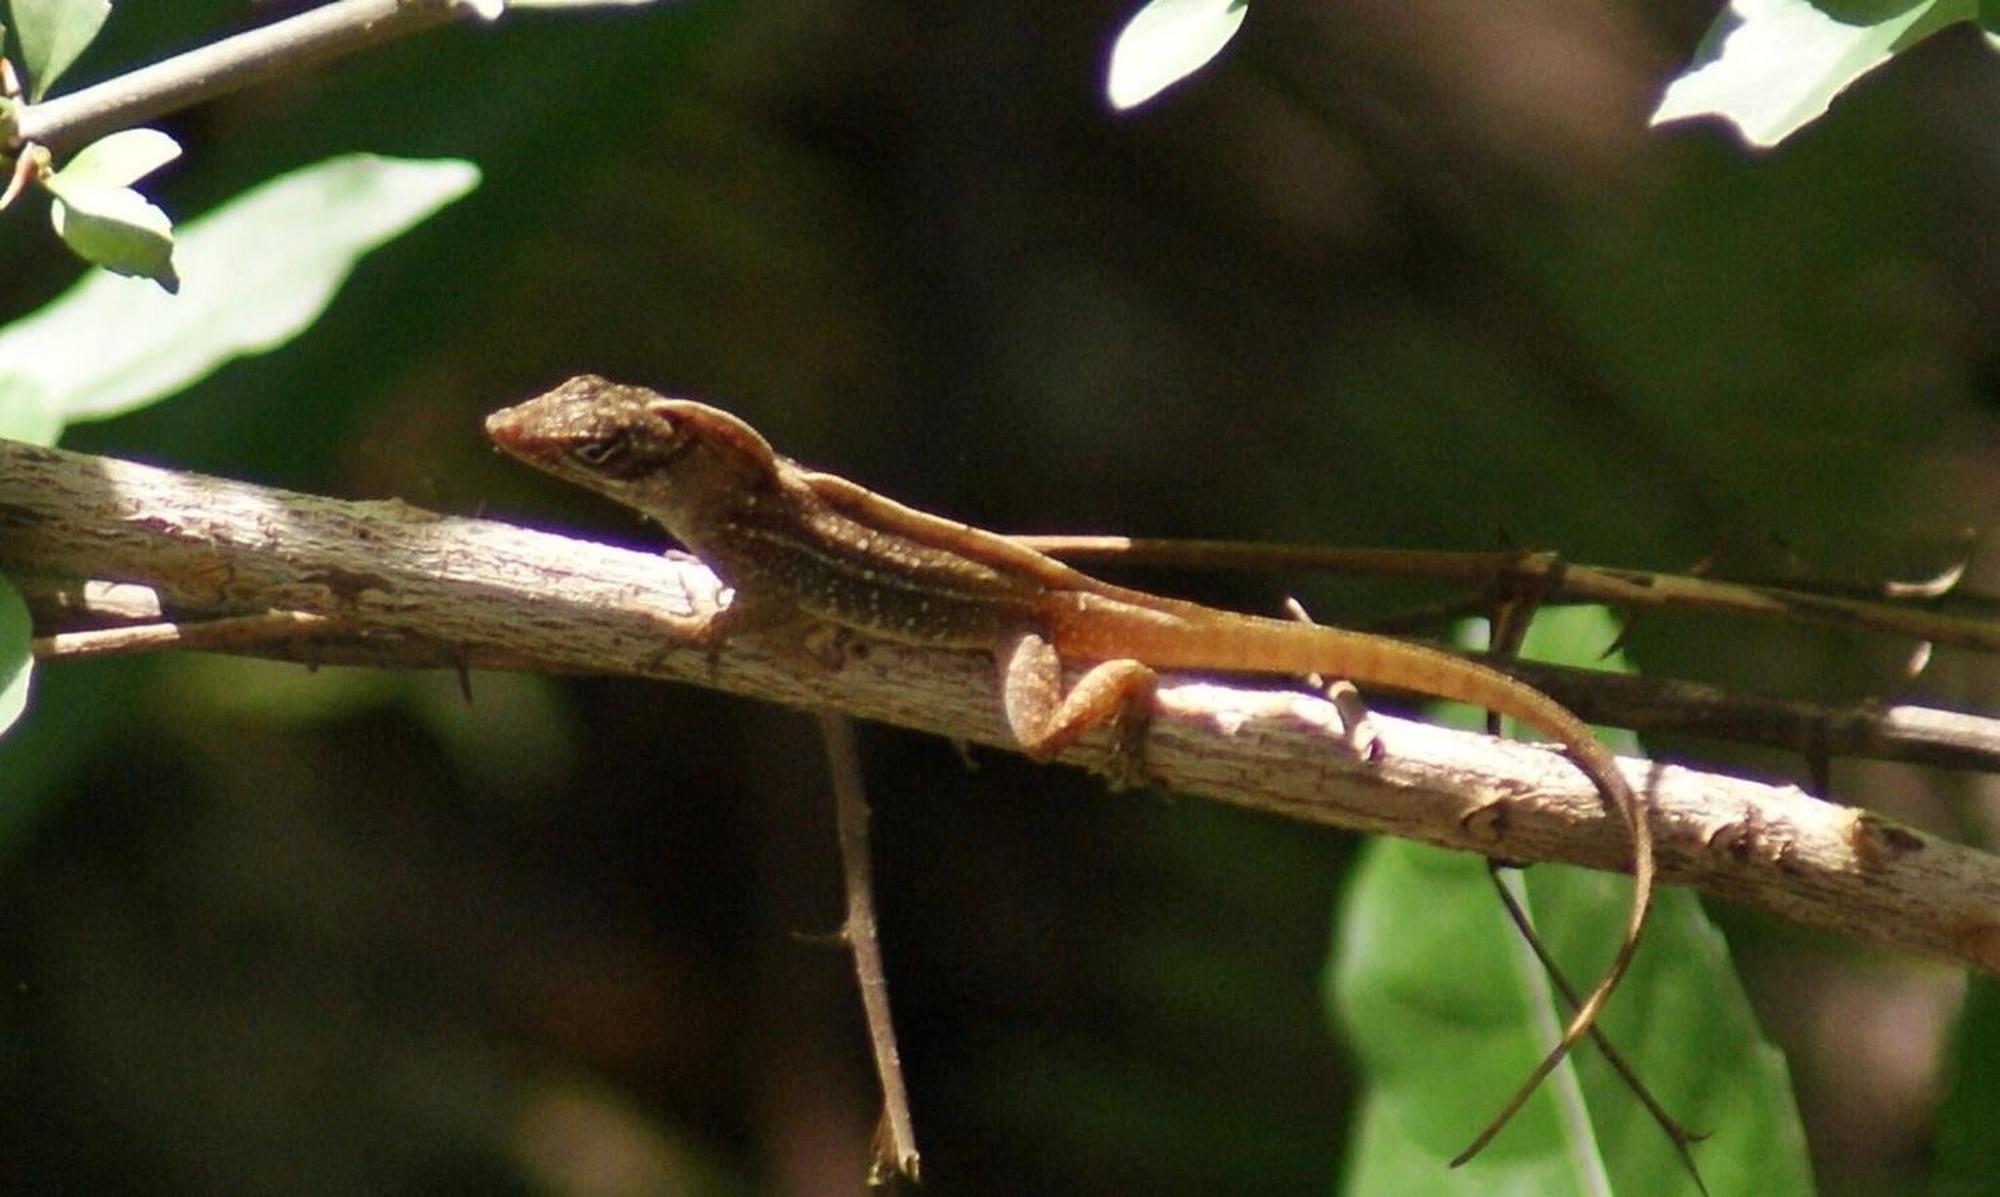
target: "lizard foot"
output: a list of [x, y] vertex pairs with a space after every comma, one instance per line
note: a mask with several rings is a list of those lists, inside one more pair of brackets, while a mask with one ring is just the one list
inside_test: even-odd
[[1346, 741], [1358, 759], [1369, 761], [1381, 760], [1385, 750], [1379, 734], [1370, 717], [1370, 713], [1360, 693], [1351, 681], [1339, 680], [1324, 687], [1323, 694], [1326, 700], [1333, 705], [1338, 713]]
[[1151, 784], [1152, 780], [1145, 763], [1145, 741], [1153, 718], [1150, 703], [1129, 701], [1121, 704], [1119, 711], [1110, 721], [1113, 741], [1101, 770], [1108, 788], [1115, 792], [1143, 788]]

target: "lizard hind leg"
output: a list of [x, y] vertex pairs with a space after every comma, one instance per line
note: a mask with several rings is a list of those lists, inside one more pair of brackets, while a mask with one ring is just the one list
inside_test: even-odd
[[1048, 760], [1095, 726], [1110, 721], [1118, 732], [1108, 770], [1114, 789], [1143, 783], [1143, 740], [1150, 719], [1158, 674], [1141, 662], [1129, 659], [1105, 661], [1091, 667], [1065, 695], [1062, 689], [1062, 663], [1054, 647], [1040, 634], [1025, 632], [1010, 637], [996, 654], [1003, 705], [1011, 733], [1030, 757]]

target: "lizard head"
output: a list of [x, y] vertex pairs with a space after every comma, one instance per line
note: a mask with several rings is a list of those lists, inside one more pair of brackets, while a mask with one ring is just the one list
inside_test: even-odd
[[551, 474], [599, 492], [660, 521], [699, 552], [704, 531], [728, 515], [728, 508], [769, 488], [777, 455], [754, 429], [727, 412], [692, 401], [667, 398], [645, 388], [612, 382], [593, 374], [575, 377], [546, 393], [490, 415], [484, 424], [489, 438], [505, 452]]

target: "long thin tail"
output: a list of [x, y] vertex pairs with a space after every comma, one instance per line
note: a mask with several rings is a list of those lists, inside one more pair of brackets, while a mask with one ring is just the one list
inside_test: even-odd
[[[1380, 684], [1409, 686], [1450, 699], [1484, 707], [1530, 726], [1562, 743], [1574, 763], [1598, 786], [1607, 807], [1626, 821], [1632, 837], [1634, 884], [1624, 936], [1604, 975], [1571, 1017], [1561, 1037], [1492, 1120], [1450, 1163], [1454, 1168], [1470, 1160], [1490, 1142], [1592, 1026], [1631, 963], [1650, 909], [1656, 869], [1651, 825], [1644, 804], [1619, 770], [1615, 757], [1573, 713], [1536, 689], [1486, 666], [1418, 645], [1387, 641], [1397, 659], [1389, 677], [1372, 678]], [[1412, 682], [1412, 672], [1429, 673], [1429, 678]]]
[[1487, 666], [1420, 645], [1334, 629], [1318, 629], [1346, 640], [1358, 664], [1345, 672], [1351, 680], [1398, 686], [1486, 708], [1530, 726], [1561, 743], [1573, 761], [1598, 787], [1608, 809], [1624, 818], [1632, 837], [1634, 883], [1625, 933], [1605, 974], [1572, 1015], [1562, 1035], [1491, 1121], [1450, 1163], [1457, 1168], [1486, 1147], [1595, 1022], [1633, 959], [1650, 909], [1656, 866], [1651, 825], [1644, 805], [1618, 767], [1615, 757], [1577, 716], [1542, 692]]
[[1051, 615], [1061, 653], [1088, 658], [1136, 657], [1153, 666], [1296, 675], [1309, 673], [1386, 686], [1483, 707], [1521, 722], [1558, 741], [1601, 792], [1606, 807], [1624, 819], [1632, 837], [1634, 884], [1625, 934], [1606, 973], [1570, 1018], [1564, 1033], [1496, 1117], [1452, 1163], [1463, 1164], [1487, 1144], [1591, 1027], [1630, 964], [1650, 909], [1655, 876], [1653, 832], [1643, 804], [1619, 770], [1615, 757], [1576, 715], [1540, 691], [1491, 667], [1422, 645], [1347, 629], [1223, 614], [1191, 604], [1094, 583], [1075, 613], [1059, 609]]

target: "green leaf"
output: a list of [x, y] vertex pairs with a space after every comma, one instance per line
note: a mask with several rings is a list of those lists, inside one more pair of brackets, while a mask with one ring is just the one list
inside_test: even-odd
[[1114, 44], [1107, 74], [1107, 95], [1115, 109], [1133, 108], [1195, 72], [1214, 58], [1237, 33], [1247, 14], [1247, 0], [1150, 0], [1120, 31]]
[[151, 286], [102, 272], [91, 274], [51, 303], [0, 332], [0, 382], [11, 375], [32, 381], [57, 414], [69, 420], [104, 418], [156, 401], [206, 376], [233, 357], [269, 350], [297, 335], [319, 315], [361, 256], [470, 190], [479, 178], [475, 166], [455, 161], [418, 162], [351, 154], [307, 167], [260, 186], [182, 228], [174, 255], [185, 284], [177, 297], [164, 296]]
[[49, 409], [38, 387], [32, 380], [17, 376], [0, 376], [0, 438], [42, 445], [53, 444], [61, 431], [61, 420]]
[[23, 60], [30, 82], [29, 99], [37, 102], [57, 78], [68, 69], [93, 40], [111, 11], [111, 0], [12, 0], [11, 8]]
[[1709, 29], [1694, 64], [1671, 83], [1651, 119], [1652, 124], [1713, 115], [1733, 123], [1749, 144], [1767, 149], [1825, 113], [1834, 97], [1900, 51], [1948, 25], [1979, 17], [1978, 0], [1755, 0], [1734, 0]]
[[1338, 924], [1329, 1005], [1356, 1051], [1365, 1077], [1343, 1191], [1351, 1193], [1584, 1192], [1585, 1185], [1566, 1156], [1552, 1095], [1555, 1084], [1574, 1085], [1573, 1076], [1560, 1074], [1520, 1111], [1488, 1151], [1455, 1171], [1447, 1163], [1469, 1141], [1534, 1064], [1537, 1051], [1523, 1028], [1531, 1016], [1521, 991], [1526, 983], [1478, 858], [1384, 838], [1364, 849]]
[[[1555, 1039], [1562, 1019], [1537, 964], [1504, 915], [1479, 857], [1382, 839], [1367, 847], [1340, 918], [1329, 975], [1328, 1010], [1357, 1048], [1366, 1078], [1344, 1186], [1346, 1192], [1683, 1194], [1696, 1191], [1663, 1133], [1590, 1045], [1582, 1046], [1478, 1157], [1455, 1171], [1447, 1163], [1483, 1127]], [[1690, 1129], [1713, 1134], [1691, 1150], [1712, 1192], [1811, 1193], [1808, 1160], [1782, 1057], [1761, 1036], [1718, 933], [1685, 890], [1660, 892], [1640, 951], [1600, 1023], [1668, 1111]], [[1629, 881], [1603, 873], [1541, 864], [1523, 874], [1529, 907], [1544, 941], [1579, 990], [1594, 983], [1622, 932]], [[1599, 609], [1578, 607], [1538, 617], [1527, 646], [1534, 655], [1594, 663], [1617, 630]]]
[[69, 200], [75, 190], [90, 190], [131, 185], [179, 156], [182, 149], [170, 135], [156, 129], [136, 128], [113, 133], [81, 149], [58, 171], [45, 180], [44, 184], [54, 195]]
[[128, 186], [179, 156], [180, 148], [171, 136], [153, 129], [132, 129], [110, 134], [78, 152], [66, 165], [43, 182], [55, 198], [50, 217], [59, 236], [80, 256], [117, 274], [151, 279], [171, 294], [180, 286], [173, 265], [172, 223], [165, 213]]
[[33, 667], [33, 658], [30, 650], [31, 624], [25, 602], [5, 577], [0, 575], [0, 733], [11, 727], [19, 718], [25, 709]]
[[[1455, 1171], [1447, 1163], [1493, 1115], [1555, 1038], [1558, 1026], [1537, 965], [1501, 911], [1479, 858], [1394, 840], [1379, 840], [1366, 849], [1340, 922], [1330, 999], [1362, 1061], [1366, 1084], [1350, 1152], [1346, 1192], [1692, 1194], [1696, 1191], [1662, 1132], [1589, 1045], [1536, 1094], [1481, 1155]], [[1691, 1150], [1713, 1193], [1809, 1194], [1813, 1191], [1804, 1140], [1782, 1058], [1761, 1036], [1720, 937], [1690, 893], [1661, 892], [1641, 952], [1600, 1023], [1666, 1109], [1692, 1130], [1713, 1132]], [[1606, 875], [1542, 864], [1529, 872], [1530, 908], [1546, 941], [1580, 988], [1590, 984], [1622, 929], [1624, 882]]]
[[58, 235], [79, 256], [118, 275], [134, 276], [151, 280], [171, 295], [180, 287], [172, 262], [173, 246], [172, 225], [165, 213], [131, 188], [118, 186], [95, 189], [71, 186], [67, 199], [59, 199], [51, 204], [51, 220]]

